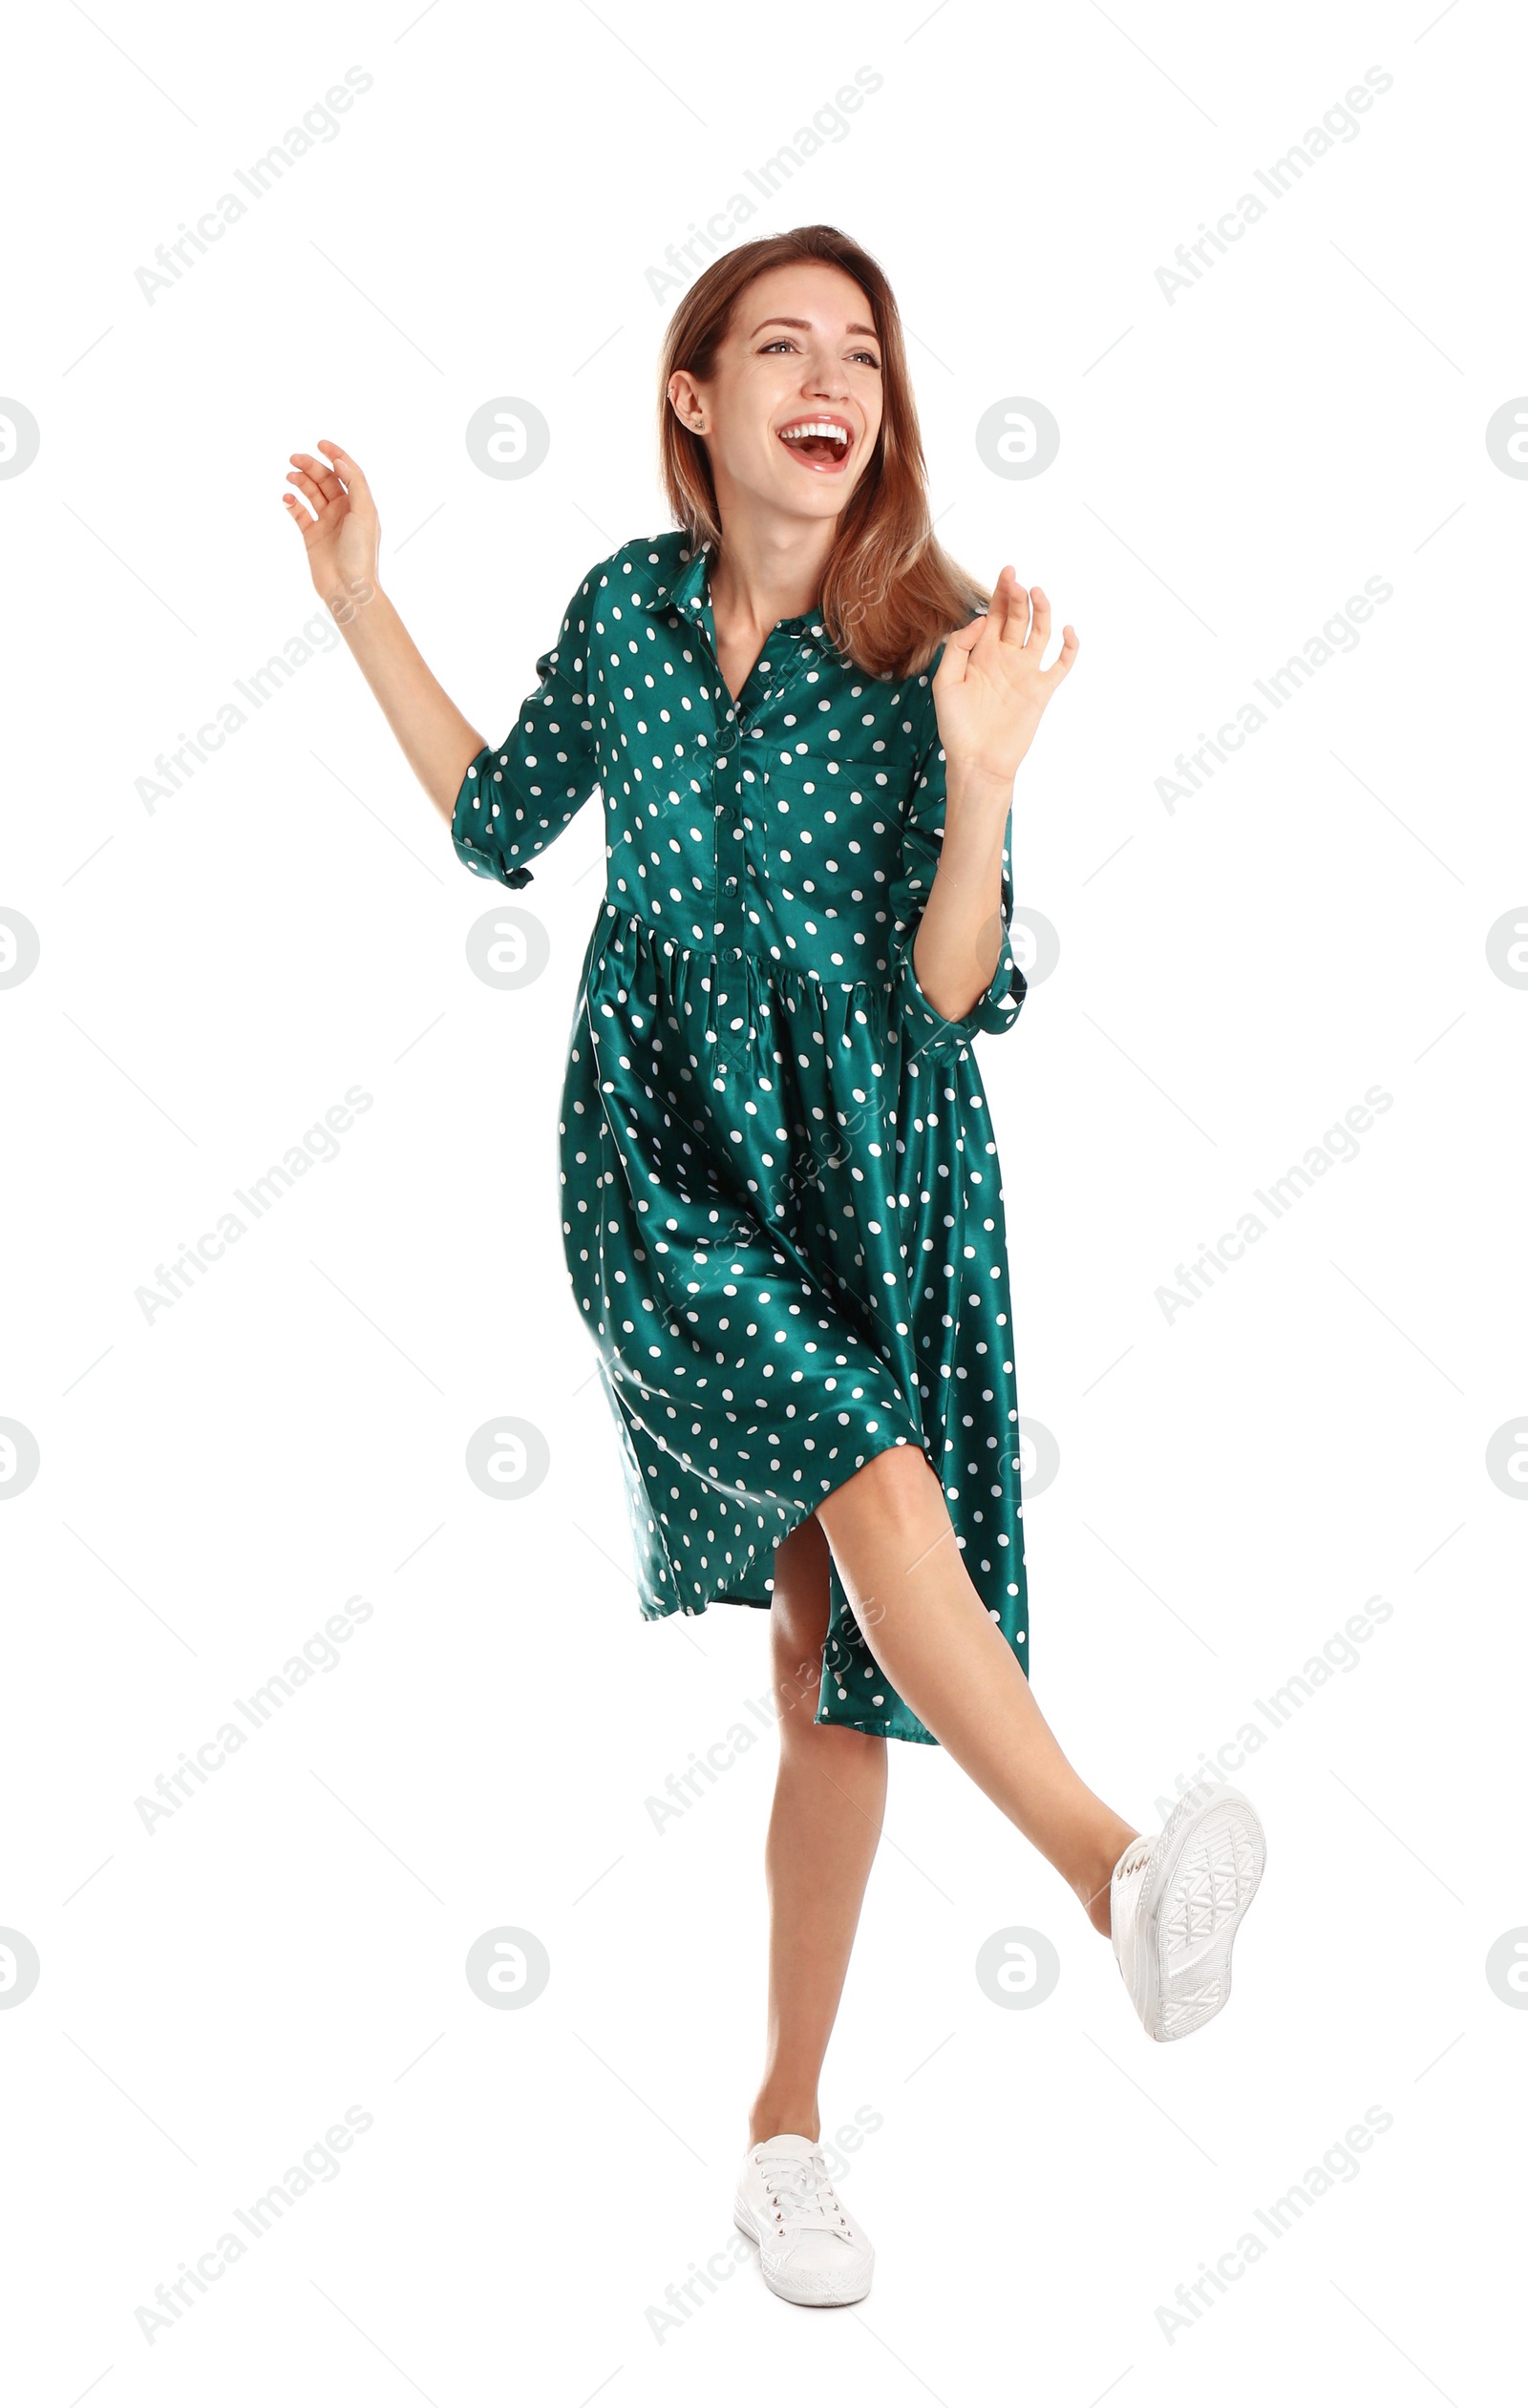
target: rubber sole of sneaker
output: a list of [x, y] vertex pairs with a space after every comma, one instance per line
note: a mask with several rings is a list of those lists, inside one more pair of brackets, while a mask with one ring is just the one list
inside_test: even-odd
[[874, 2252], [861, 2277], [857, 2276], [852, 2284], [841, 2277], [836, 2282], [828, 2276], [791, 2276], [772, 2274], [753, 2217], [740, 2199], [734, 2201], [733, 2220], [737, 2229], [760, 2250], [760, 2275], [773, 2293], [794, 2304], [809, 2306], [851, 2305], [868, 2295], [874, 2270]]
[[1139, 1933], [1148, 1984], [1142, 2019], [1153, 2040], [1169, 2041], [1188, 2036], [1219, 2013], [1230, 1996], [1232, 1944], [1239, 1925], [1260, 1884], [1265, 1861], [1265, 1835], [1254, 1807], [1240, 1792], [1223, 1787], [1203, 1800], [1191, 1794], [1178, 1805], [1163, 1828], [1161, 1849], [1141, 1905]]

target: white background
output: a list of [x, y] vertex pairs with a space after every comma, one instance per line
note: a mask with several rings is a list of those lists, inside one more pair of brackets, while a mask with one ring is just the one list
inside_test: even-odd
[[[38, 1986], [1, 2019], [10, 2367], [18, 2402], [763, 2400], [851, 2383], [899, 2404], [1342, 2397], [1475, 2403], [1500, 2397], [1520, 2255], [1523, 2016], [1487, 1986], [1487, 1949], [1528, 1920], [1520, 1824], [1523, 1514], [1485, 1468], [1490, 1438], [1524, 1407], [1520, 1103], [1527, 992], [1492, 971], [1486, 932], [1528, 896], [1521, 794], [1524, 483], [1487, 454], [1491, 413], [1528, 388], [1520, 250], [1524, 24], [1506, 5], [1381, 6], [715, 9], [273, 6], [238, 12], [104, 0], [37, 11], [12, 32], [4, 119], [8, 393], [39, 424], [35, 463], [0, 486], [8, 766], [1, 907], [38, 931], [38, 966], [0, 993], [10, 1234], [0, 1413], [36, 1439], [38, 1476], [4, 1505], [4, 1924], [39, 1952]], [[1080, 630], [1082, 654], [1019, 776], [1015, 883], [1062, 948], [1010, 1037], [981, 1040], [1007, 1176], [1025, 1416], [1055, 1435], [1061, 1469], [1028, 1514], [1035, 1689], [1081, 1771], [1137, 1824], [1375, 1595], [1393, 1612], [1244, 1766], [1270, 1845], [1228, 2012], [1185, 2046], [1153, 2048], [1072, 1898], [939, 1750], [894, 1747], [890, 1817], [823, 2088], [825, 2128], [880, 2118], [842, 2180], [880, 2253], [870, 2297], [838, 2315], [790, 2310], [732, 2258], [731, 2196], [761, 2052], [768, 1734], [659, 1832], [647, 1804], [767, 1688], [765, 1616], [639, 1621], [614, 1435], [561, 1262], [554, 1126], [579, 961], [604, 890], [598, 812], [580, 817], [522, 898], [550, 939], [546, 974], [508, 994], [474, 976], [466, 943], [496, 897], [461, 867], [343, 647], [332, 644], [151, 812], [137, 785], [318, 609], [280, 498], [288, 453], [329, 435], [354, 451], [380, 497], [388, 589], [462, 709], [501, 735], [582, 573], [625, 538], [659, 528], [654, 364], [668, 310], [648, 274], [864, 65], [881, 85], [741, 232], [837, 222], [881, 259], [904, 309], [941, 539], [988, 582], [1009, 557]], [[374, 1609], [323, 1673], [150, 1833], [135, 1806], [356, 1594]], [[135, 1294], [357, 1085], [372, 1108], [187, 1294], [148, 1320]], [[151, 2342], [137, 2316], [354, 2103], [372, 2125], [273, 2230]], [[1156, 784], [1376, 576], [1393, 595], [1230, 762], [1169, 813]], [[1168, 302], [1157, 274], [1376, 65], [1394, 84], [1193, 288]], [[354, 65], [372, 87], [222, 241], [150, 301], [137, 276]], [[1211, 1290], [1168, 1320], [1157, 1294], [1376, 1085], [1392, 1106]], [[1169, 2338], [1158, 2314], [1374, 2105], [1391, 2125], [1267, 2252]], [[552, 448], [534, 476], [493, 481], [464, 448], [471, 412], [506, 393], [542, 409]], [[1004, 2012], [975, 1983], [977, 1948], [1011, 1925], [1047, 1933], [1063, 1971], [1043, 2006]], [[466, 1478], [467, 1439], [507, 1414], [545, 1434], [551, 1472], [528, 1499], [496, 1503]], [[1010, 482], [977, 456], [976, 421], [1007, 395], [1044, 400], [1063, 439], [1044, 476]], [[463, 1977], [470, 1944], [504, 1925], [544, 1943], [552, 1978], [532, 2006], [496, 2013]]]

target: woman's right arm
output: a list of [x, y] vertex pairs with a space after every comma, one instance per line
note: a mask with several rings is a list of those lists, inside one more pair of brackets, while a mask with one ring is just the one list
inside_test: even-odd
[[414, 773], [448, 826], [469, 765], [484, 750], [484, 739], [456, 708], [429, 668], [378, 581], [379, 520], [367, 480], [357, 465], [332, 441], [319, 442], [324, 458], [293, 454], [288, 479], [311, 507], [311, 516], [290, 493], [282, 497], [304, 540], [313, 587], [331, 613]]

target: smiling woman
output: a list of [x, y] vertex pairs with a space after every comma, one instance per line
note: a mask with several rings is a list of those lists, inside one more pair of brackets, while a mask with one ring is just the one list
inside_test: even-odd
[[775, 2292], [804, 2304], [846, 2303], [869, 2290], [871, 2245], [837, 2197], [820, 2148], [817, 2089], [885, 1804], [887, 1738], [942, 1745], [1059, 1871], [1114, 1947], [1137, 2014], [1158, 2041], [1195, 2030], [1228, 1996], [1230, 1940], [1262, 1873], [1262, 1827], [1237, 1792], [1189, 1795], [1148, 1841], [1081, 1782], [1029, 1691], [1018, 1386], [1002, 1169], [974, 1041], [1013, 1028], [1027, 987], [1009, 943], [1012, 784], [1046, 708], [1079, 650], [1071, 626], [1049, 669], [1050, 602], [1007, 565], [990, 592], [951, 560], [935, 539], [898, 306], [880, 264], [833, 226], [810, 226], [718, 259], [675, 312], [660, 365], [660, 456], [674, 526], [624, 543], [587, 568], [507, 734], [487, 745], [433, 680], [378, 584], [376, 514], [363, 473], [335, 444], [293, 458], [299, 521], [316, 582], [470, 871], [514, 889], [596, 792], [604, 797], [606, 891], [584, 954], [560, 1119], [563, 1257], [620, 1444], [643, 1616], [696, 1616], [724, 1601], [768, 1608], [781, 1755], [766, 1856], [771, 1904], [770, 2049], [733, 2207]]
[[[789, 558], [808, 518], [818, 560], [803, 554], [784, 599], [797, 609], [816, 604], [831, 636], [851, 642], [854, 661], [879, 678], [928, 669], [947, 632], [988, 604], [989, 590], [949, 560], [930, 529], [923, 454], [896, 297], [878, 264], [832, 229], [807, 228], [743, 246], [720, 259], [685, 297], [668, 328], [659, 370], [659, 441], [670, 506], [699, 545], [718, 549], [717, 603], [725, 623], [752, 568]], [[769, 630], [756, 621], [742, 633], [759, 637], [746, 672]], [[730, 504], [729, 541], [720, 542]]]

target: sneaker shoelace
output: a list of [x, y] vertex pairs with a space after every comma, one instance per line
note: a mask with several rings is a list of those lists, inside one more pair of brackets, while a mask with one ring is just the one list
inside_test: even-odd
[[826, 2174], [825, 2163], [819, 2151], [806, 2159], [766, 2157], [756, 2160], [778, 2227], [793, 2233], [812, 2228], [849, 2233], [848, 2219]]
[[1122, 1883], [1128, 1881], [1145, 1866], [1155, 1843], [1150, 1835], [1141, 1834], [1127, 1848], [1116, 1868], [1116, 1878]]

